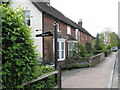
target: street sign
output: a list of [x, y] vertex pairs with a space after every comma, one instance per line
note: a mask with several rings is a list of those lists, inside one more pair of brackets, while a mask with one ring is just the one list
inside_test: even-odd
[[37, 34], [36, 37], [44, 37], [48, 36], [52, 36], [54, 35], [50, 32], [45, 32], [47, 33]]

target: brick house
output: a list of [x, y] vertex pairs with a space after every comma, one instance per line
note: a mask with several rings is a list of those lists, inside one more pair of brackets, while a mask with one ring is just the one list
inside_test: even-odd
[[[56, 22], [58, 26], [57, 30], [59, 34], [58, 35], [58, 53], [59, 55], [58, 60], [61, 61], [65, 60], [67, 57], [71, 57], [72, 55], [72, 49], [74, 45], [74, 43], [79, 42], [85, 46], [88, 44], [91, 45], [93, 36], [83, 28], [82, 27], [82, 21], [79, 21], [78, 24], [74, 22], [65, 16], [59, 11], [57, 10], [49, 4], [48, 3], [36, 2], [32, 2], [36, 7], [37, 8], [41, 11], [42, 11], [43, 19], [43, 32], [51, 31], [53, 34], [54, 30], [54, 25]], [[53, 60], [54, 50], [54, 37], [50, 37], [52, 36], [48, 37], [43, 37], [43, 57], [48, 60]]]
[[[58, 61], [62, 61], [66, 59], [68, 58], [66, 57], [71, 57], [72, 55], [72, 49], [75, 43], [79, 42], [85, 46], [88, 44], [91, 45], [93, 37], [92, 35], [83, 28], [82, 27], [82, 23], [81, 19], [78, 23], [78, 24], [74, 22], [65, 16], [59, 11], [55, 9], [55, 8], [50, 5], [50, 2], [29, 2], [31, 6], [34, 6], [34, 9], [37, 9], [37, 11], [36, 13], [40, 12], [42, 14], [42, 18], [40, 15], [41, 18], [38, 17], [40, 16], [37, 16], [38, 18], [34, 24], [38, 24], [39, 27], [39, 24], [41, 28], [37, 28], [32, 31], [36, 32], [33, 36], [37, 33], [41, 34], [42, 33], [48, 32], [48, 31], [54, 34], [54, 26], [55, 22], [57, 24], [58, 40]], [[41, 55], [42, 55], [41, 57], [45, 58], [47, 60], [52, 61], [54, 56], [54, 36], [50, 36], [46, 37], [40, 37], [42, 38], [34, 37], [35, 41], [37, 39], [41, 39], [41, 43], [39, 40], [39, 43], [37, 42], [34, 43], [42, 44], [41, 46], [37, 45], [39, 47], [41, 47], [42, 45], [41, 52], [42, 50]], [[36, 17], [36, 14], [34, 14], [31, 21], [33, 21], [33, 18]], [[35, 30], [43, 30], [40, 32], [38, 32]], [[33, 13], [30, 9], [29, 11], [32, 13]], [[41, 23], [37, 22], [40, 21]], [[30, 26], [33, 27], [35, 26]], [[38, 51], [40, 50], [39, 48]], [[31, 0], [33, 1], [35, 0]], [[28, 7], [30, 7], [29, 5]]]

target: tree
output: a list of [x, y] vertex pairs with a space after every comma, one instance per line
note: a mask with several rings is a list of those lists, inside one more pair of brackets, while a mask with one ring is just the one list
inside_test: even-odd
[[100, 38], [98, 33], [96, 38], [95, 49], [97, 50], [101, 50], [102, 48], [100, 44]]
[[118, 35], [114, 32], [112, 32], [109, 34], [110, 38], [111, 47], [116, 46], [118, 46]]
[[24, 15], [22, 14], [23, 10], [19, 8], [18, 8], [15, 10], [14, 10], [9, 6], [6, 7], [6, 6], [4, 3], [1, 7], [0, 5], [0, 9], [2, 12], [2, 19], [0, 21], [2, 24], [2, 56], [3, 54], [2, 61], [2, 80], [3, 78], [2, 85], [3, 87], [1, 88], [13, 88], [18, 87], [24, 82], [31, 80], [34, 75], [33, 73], [35, 73], [34, 68], [34, 67], [37, 63], [36, 57], [37, 59], [37, 52], [36, 54], [34, 43], [31, 37], [31, 32], [30, 28], [26, 25], [24, 24], [25, 20], [23, 19]]

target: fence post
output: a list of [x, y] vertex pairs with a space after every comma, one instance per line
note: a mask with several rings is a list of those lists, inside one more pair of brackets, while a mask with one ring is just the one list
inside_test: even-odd
[[61, 81], [61, 65], [59, 63], [58, 68], [58, 88], [62, 88]]

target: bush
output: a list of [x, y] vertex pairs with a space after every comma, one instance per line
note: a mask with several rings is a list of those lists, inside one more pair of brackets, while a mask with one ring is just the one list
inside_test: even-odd
[[[24, 89], [28, 89], [28, 88], [32, 89], [39, 88], [51, 88], [56, 86], [57, 84], [55, 82], [55, 75], [51, 75], [53, 76], [50, 76], [42, 80], [36, 82], [28, 85], [24, 87]], [[54, 71], [54, 69], [50, 66], [36, 66], [34, 69], [36, 73], [32, 73], [34, 74], [34, 77], [37, 77], [48, 73]], [[35, 79], [36, 78], [34, 78], [34, 79]]]
[[79, 68], [85, 68], [89, 67], [89, 58], [84, 58], [86, 57], [82, 58], [84, 57], [80, 58], [77, 58], [66, 60], [64, 65], [62, 67], [63, 70], [67, 70]]
[[110, 53], [111, 55], [111, 50], [92, 50], [92, 52], [95, 56], [96, 55], [103, 52], [105, 53], [105, 57], [107, 57]]
[[82, 44], [78, 43], [76, 43], [73, 48], [73, 57], [84, 57], [86, 53], [86, 50]]
[[91, 52], [90, 54], [85, 54], [85, 57], [90, 57], [95, 55]]
[[[71, 70], [71, 69], [86, 68], [89, 67], [89, 63], [86, 62], [82, 62], [82, 63], [75, 63], [70, 65], [66, 65], [62, 67], [62, 70]], [[83, 64], [82, 64], [83, 63]]]
[[[18, 88], [24, 88], [20, 85], [23, 83], [31, 80], [35, 78], [36, 78], [44, 73], [50, 72], [54, 70], [50, 69], [52, 68], [42, 67], [37, 66], [38, 62], [38, 60], [36, 59], [38, 56], [36, 51], [35, 50], [34, 42], [33, 41], [31, 35], [30, 28], [26, 25], [24, 24], [25, 20], [24, 20], [23, 10], [19, 8], [15, 10], [13, 10], [9, 5], [8, 8], [5, 4], [1, 6], [0, 5], [0, 9], [2, 12], [2, 19], [0, 19], [0, 23], [2, 23], [2, 56], [3, 54], [2, 61], [2, 88], [4, 89], [11, 88], [9, 89]], [[49, 85], [47, 85], [43, 83], [41, 84], [44, 86], [50, 87], [49, 84], [53, 84], [53, 85], [55, 84], [48, 81], [50, 80], [45, 81]], [[49, 79], [53, 80], [53, 77], [49, 77]]]

